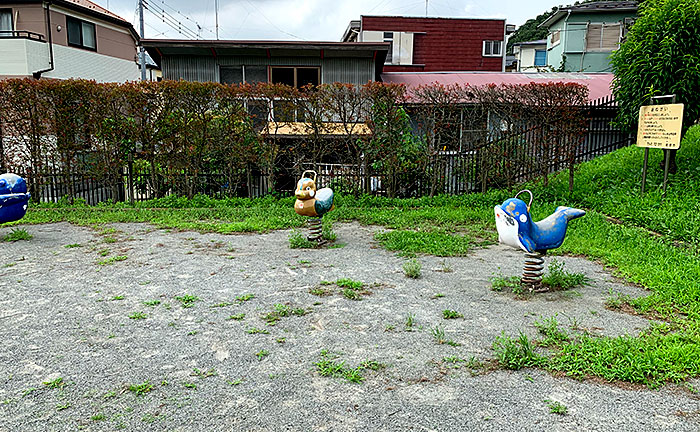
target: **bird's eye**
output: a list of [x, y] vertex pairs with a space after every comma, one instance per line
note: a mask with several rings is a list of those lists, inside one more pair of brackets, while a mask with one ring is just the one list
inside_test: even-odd
[[307, 187], [306, 190], [311, 190], [311, 188], [309, 187]]

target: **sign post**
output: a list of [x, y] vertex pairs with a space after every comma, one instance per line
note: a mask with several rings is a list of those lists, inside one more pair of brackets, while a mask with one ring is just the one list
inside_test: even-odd
[[[647, 173], [649, 148], [659, 148], [664, 150], [665, 156], [663, 191], [665, 196], [670, 160], [670, 150], [675, 150], [680, 147], [681, 131], [684, 105], [675, 103], [677, 95], [673, 95], [658, 96], [650, 98], [650, 105], [640, 107], [637, 141], [637, 146], [645, 148], [642, 178], [641, 194], [644, 195]], [[657, 105], [653, 103], [663, 99], [671, 99], [671, 104]]]

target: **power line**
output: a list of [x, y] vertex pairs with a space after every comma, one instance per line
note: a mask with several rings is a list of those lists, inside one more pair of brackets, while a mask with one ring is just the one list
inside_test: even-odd
[[144, 8], [148, 10], [156, 16], [160, 18], [162, 22], [163, 22], [175, 30], [179, 33], [189, 38], [198, 39], [199, 35], [192, 30], [186, 26], [179, 20], [166, 11], [155, 4], [153, 4], [146, 0], [143, 0]]

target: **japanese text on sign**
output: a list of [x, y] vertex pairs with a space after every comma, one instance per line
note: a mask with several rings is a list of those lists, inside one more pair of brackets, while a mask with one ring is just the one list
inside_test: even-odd
[[637, 147], [643, 147], [669, 149], [678, 149], [680, 146], [683, 112], [684, 104], [668, 104], [666, 105], [660, 105], [644, 106], [640, 107], [639, 116], [639, 122], [637, 140]]

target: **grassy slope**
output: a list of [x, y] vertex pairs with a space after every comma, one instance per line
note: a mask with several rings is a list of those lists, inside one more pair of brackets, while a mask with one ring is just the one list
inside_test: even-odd
[[[662, 200], [660, 188], [662, 174], [658, 166], [662, 151], [652, 151], [646, 197], [639, 198], [643, 149], [630, 147], [582, 165], [576, 174], [576, 191], [569, 197], [566, 172], [553, 178], [548, 188], [530, 185], [536, 196], [532, 215], [536, 219], [546, 216], [558, 205], [573, 205], [588, 209], [587, 216], [572, 223], [567, 239], [560, 250], [600, 260], [619, 275], [650, 290], [650, 295], [630, 303], [639, 312], [664, 318], [668, 324], [656, 326], [639, 337], [600, 338], [584, 336], [561, 346], [547, 362], [549, 368], [575, 376], [596, 375], [607, 379], [640, 382], [655, 386], [667, 381], [678, 381], [700, 375], [700, 190], [700, 126], [688, 133], [678, 154], [679, 173], [671, 177], [667, 197]], [[402, 199], [338, 197], [336, 210], [326, 217], [331, 220], [357, 220], [362, 223], [382, 225], [394, 229], [376, 236], [385, 247], [405, 253], [428, 253], [445, 256], [462, 255], [480, 241], [495, 241], [492, 207], [513, 194], [509, 191], [493, 191], [488, 193], [453, 197]], [[108, 222], [151, 222], [163, 227], [222, 232], [253, 232], [303, 226], [304, 220], [291, 211], [294, 198], [233, 199], [220, 201], [199, 197], [192, 200], [169, 198], [142, 203], [132, 210], [121, 204], [94, 208], [34, 207], [22, 223], [65, 221], [81, 224], [98, 224]], [[605, 215], [621, 220], [623, 224], [610, 223]]]

